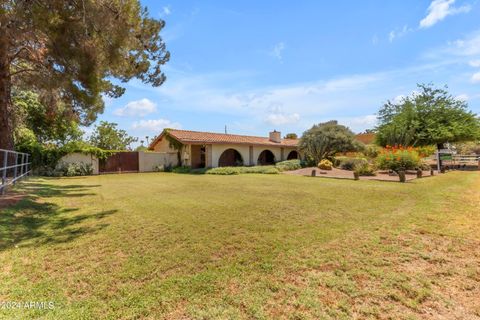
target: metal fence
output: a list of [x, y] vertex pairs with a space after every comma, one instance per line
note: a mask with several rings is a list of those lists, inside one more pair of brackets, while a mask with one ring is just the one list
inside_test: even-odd
[[480, 161], [480, 155], [453, 155], [452, 160], [457, 163], [474, 163]]
[[0, 175], [1, 177], [0, 194], [5, 194], [7, 187], [16, 183], [16, 182], [30, 174], [31, 170], [31, 159], [29, 154], [25, 153], [17, 152], [9, 150], [0, 149]]

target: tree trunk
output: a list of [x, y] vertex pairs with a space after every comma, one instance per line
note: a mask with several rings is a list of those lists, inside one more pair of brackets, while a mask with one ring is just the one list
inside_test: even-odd
[[0, 35], [0, 149], [12, 150], [14, 148], [13, 133], [13, 107], [11, 101], [11, 80], [8, 55], [8, 40], [3, 31]]
[[438, 172], [441, 172], [442, 166], [442, 160], [440, 158], [440, 153], [439, 155], [440, 150], [444, 148], [444, 147], [443, 143], [439, 143], [441, 144], [437, 144], [437, 168]]

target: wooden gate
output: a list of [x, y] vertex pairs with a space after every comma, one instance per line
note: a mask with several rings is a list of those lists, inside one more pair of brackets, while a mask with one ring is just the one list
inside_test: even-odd
[[139, 157], [138, 152], [120, 152], [110, 156], [104, 160], [100, 160], [99, 167], [99, 173], [110, 173], [133, 172], [139, 172]]

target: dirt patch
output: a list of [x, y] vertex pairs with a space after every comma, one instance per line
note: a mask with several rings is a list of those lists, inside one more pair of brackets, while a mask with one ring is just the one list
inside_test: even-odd
[[[310, 176], [312, 175], [312, 171], [316, 171], [315, 172], [316, 177], [337, 178], [354, 180], [353, 171], [344, 170], [336, 168], [332, 168], [332, 170], [321, 170], [315, 167], [309, 167], [296, 170], [283, 172], [285, 174], [295, 175]], [[376, 176], [361, 176], [359, 180], [370, 180], [393, 181], [399, 181], [399, 177], [395, 175], [389, 175], [388, 172], [378, 171]], [[416, 172], [412, 171], [406, 171], [406, 180], [409, 181], [413, 180], [417, 178]], [[430, 177], [430, 171], [423, 171], [422, 174], [423, 177]], [[433, 174], [437, 174], [436, 170]]]
[[0, 209], [6, 208], [10, 206], [14, 205], [26, 197], [26, 194], [20, 193], [10, 193], [0, 196]]

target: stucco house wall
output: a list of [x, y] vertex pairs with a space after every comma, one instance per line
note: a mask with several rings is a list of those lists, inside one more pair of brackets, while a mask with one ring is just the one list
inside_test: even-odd
[[212, 144], [212, 167], [218, 167], [219, 159], [221, 155], [225, 150], [230, 149], [234, 149], [238, 151], [242, 157], [245, 166], [251, 165], [249, 162], [249, 146], [247, 145], [222, 144]]
[[176, 152], [176, 150], [170, 147], [170, 142], [164, 137], [163, 137], [154, 145], [153, 150], [153, 151], [158, 152]]
[[253, 146], [253, 158], [254, 164], [252, 165], [257, 165], [259, 156], [264, 150], [268, 150], [272, 152], [273, 153], [275, 158], [275, 162], [277, 162], [281, 161], [281, 149], [280, 147], [270, 146]]
[[150, 172], [155, 171], [155, 168], [162, 165], [165, 166], [176, 166], [178, 162], [177, 152], [143, 152], [141, 151], [138, 153], [139, 157], [139, 172]]
[[71, 153], [64, 156], [59, 160], [59, 164], [63, 163], [67, 164], [74, 163], [78, 163], [91, 164], [93, 169], [93, 174], [98, 176], [99, 172], [99, 163], [98, 158], [92, 155], [85, 154], [81, 153]]
[[[211, 144], [212, 152], [212, 158], [211, 167], [218, 167], [219, 159], [222, 153], [226, 150], [231, 148], [237, 150], [241, 155], [244, 161], [244, 165], [249, 166], [257, 165], [258, 158], [261, 152], [265, 150], [269, 150], [273, 153], [275, 158], [275, 162], [283, 161], [286, 160], [290, 151], [294, 151], [297, 149], [293, 147], [288, 148], [277, 146], [252, 146], [246, 145], [224, 144]], [[250, 148], [252, 148], [252, 157], [250, 157]], [[282, 147], [284, 150], [282, 159], [281, 151]]]

